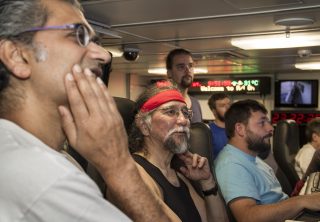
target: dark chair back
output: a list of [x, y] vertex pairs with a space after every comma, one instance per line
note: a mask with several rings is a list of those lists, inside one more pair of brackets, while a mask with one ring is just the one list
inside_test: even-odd
[[[215, 181], [217, 181], [214, 170], [214, 164], [212, 146], [212, 136], [209, 126], [202, 122], [194, 122], [196, 123], [191, 123], [190, 130], [190, 148], [189, 148], [192, 153], [196, 153], [207, 158], [209, 162], [210, 168]], [[214, 213], [219, 213], [218, 217], [213, 219], [217, 219], [218, 221], [225, 222], [231, 222], [235, 221], [231, 212], [226, 205], [222, 195], [219, 187], [218, 192], [218, 199], [216, 199], [216, 208], [218, 209], [213, 209], [211, 210], [220, 211]]]
[[119, 112], [124, 122], [125, 127], [127, 131], [128, 132], [129, 132], [132, 122], [133, 124], [134, 118], [134, 114], [135, 102], [127, 98], [115, 97], [113, 97], [116, 104]]
[[212, 137], [210, 129], [205, 123], [199, 122], [194, 122], [196, 123], [191, 123], [190, 130], [190, 150], [192, 153], [196, 153], [207, 158], [209, 162], [211, 171], [213, 168], [213, 159], [212, 142], [211, 137]]
[[[281, 183], [282, 187], [285, 192], [290, 194], [296, 183], [299, 179], [299, 177], [295, 170], [294, 165], [294, 160], [295, 156], [300, 148], [299, 141], [299, 129], [297, 123], [293, 120], [283, 120], [279, 121], [275, 129], [273, 140], [273, 150], [275, 161], [277, 162], [278, 166], [283, 173], [280, 172], [277, 176], [279, 176], [279, 182]], [[287, 180], [289, 183], [286, 182], [286, 178]], [[285, 178], [283, 178], [285, 174]]]

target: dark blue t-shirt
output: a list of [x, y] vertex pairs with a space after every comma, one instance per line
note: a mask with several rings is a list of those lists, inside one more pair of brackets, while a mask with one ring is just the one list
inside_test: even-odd
[[212, 140], [213, 158], [215, 159], [220, 151], [224, 148], [223, 147], [227, 144], [228, 140], [226, 135], [225, 128], [222, 128], [218, 126], [214, 123], [209, 123], [209, 125], [211, 130], [212, 136]]

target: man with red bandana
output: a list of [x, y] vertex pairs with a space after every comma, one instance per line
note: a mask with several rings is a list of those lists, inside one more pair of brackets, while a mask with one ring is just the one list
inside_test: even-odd
[[[216, 184], [211, 173], [207, 159], [196, 154], [193, 154], [188, 151], [190, 132], [189, 133], [190, 120], [192, 116], [192, 111], [188, 109], [185, 101], [181, 93], [173, 86], [169, 84], [160, 86], [155, 84], [149, 87], [138, 99], [136, 105], [136, 113], [135, 120], [129, 138], [129, 146], [137, 163], [138, 168], [142, 177], [151, 190], [157, 197], [163, 206], [168, 216], [174, 221], [192, 222], [205, 221], [223, 221], [224, 218], [217, 218], [215, 214], [224, 209], [222, 205], [217, 205], [216, 202], [220, 197], [216, 194]], [[199, 195], [189, 181], [194, 180], [199, 182], [204, 192], [205, 196]], [[174, 169], [171, 165], [175, 160], [179, 160], [183, 162], [183, 166], [178, 169]]]

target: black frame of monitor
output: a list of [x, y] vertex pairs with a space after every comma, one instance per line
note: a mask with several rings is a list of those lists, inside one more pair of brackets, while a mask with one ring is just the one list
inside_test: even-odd
[[[319, 81], [316, 79], [284, 79], [282, 80], [277, 80], [275, 83], [275, 96], [274, 100], [275, 104], [275, 108], [287, 107], [296, 108], [317, 108], [318, 106]], [[310, 102], [304, 102], [298, 99], [293, 100], [295, 99], [289, 100], [291, 99], [293, 94], [299, 94], [301, 98], [302, 96], [303, 98], [303, 94], [310, 92]], [[310, 89], [308, 89], [308, 84], [310, 85]], [[304, 91], [301, 96], [301, 90]], [[291, 89], [288, 87], [292, 87]]]

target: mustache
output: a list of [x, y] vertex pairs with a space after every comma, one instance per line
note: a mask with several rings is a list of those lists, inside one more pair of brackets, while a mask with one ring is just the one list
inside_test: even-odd
[[267, 139], [272, 137], [274, 135], [271, 133], [268, 134], [263, 137], [263, 139]]
[[186, 133], [189, 139], [190, 135], [190, 129], [187, 127], [181, 126], [170, 130], [167, 135], [168, 136], [172, 135], [174, 133]]

